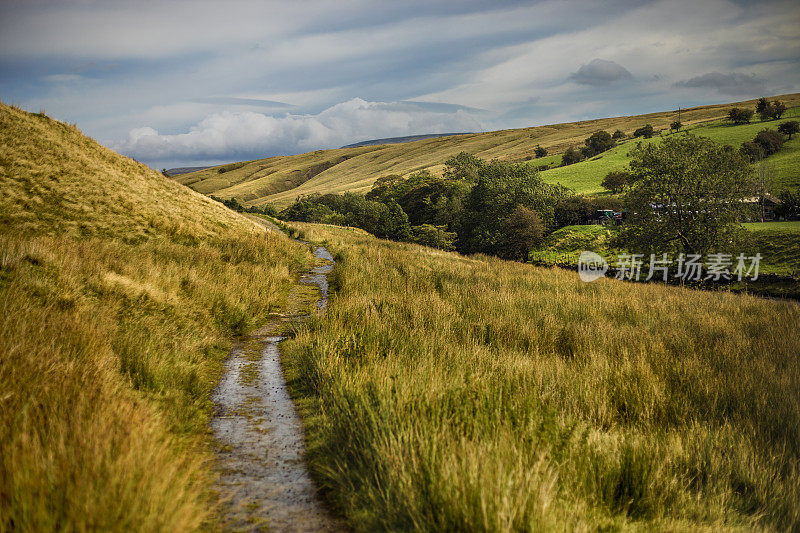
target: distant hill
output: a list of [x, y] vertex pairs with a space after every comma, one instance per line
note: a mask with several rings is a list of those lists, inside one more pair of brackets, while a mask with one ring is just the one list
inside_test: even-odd
[[211, 167], [209, 166], [197, 166], [193, 167], [180, 167], [176, 168], [166, 169], [166, 173], [170, 176], [174, 176], [187, 173], [200, 171]]
[[434, 138], [447, 136], [468, 135], [474, 132], [463, 132], [461, 133], [450, 133], [428, 134], [407, 136], [368, 140], [343, 146], [342, 148], [354, 148], [366, 146], [370, 146], [388, 144], [399, 144]]
[[[599, 129], [613, 132], [618, 129], [630, 136], [635, 129], [649, 123], [657, 130], [668, 130], [670, 123], [677, 119], [677, 111], [671, 110], [640, 115], [606, 118], [527, 128], [429, 138], [397, 144], [378, 144], [311, 152], [299, 155], [274, 157], [215, 167], [176, 176], [176, 180], [204, 194], [212, 194], [221, 198], [235, 197], [246, 206], [272, 203], [279, 207], [289, 205], [298, 195], [315, 193], [368, 192], [376, 179], [388, 175], [404, 176], [423, 169], [436, 173], [442, 171], [445, 160], [463, 150], [486, 160], [495, 159], [514, 162], [528, 161], [537, 166], [556, 166], [566, 148], [581, 146], [587, 137]], [[623, 145], [612, 154], [605, 154], [595, 159], [603, 164], [598, 166], [595, 161], [544, 171], [541, 176], [549, 183], [561, 183], [587, 194], [601, 192], [602, 166], [624, 165], [628, 148]], [[732, 107], [755, 107], [755, 100], [695, 107], [681, 110], [681, 121], [686, 127], [706, 126], [725, 117]], [[800, 106], [800, 93], [776, 96], [790, 108]], [[537, 145], [546, 148], [550, 155], [540, 159], [534, 158]], [[716, 131], [721, 140], [725, 138], [727, 130], [723, 128]], [[750, 127], [764, 127], [756, 119]], [[592, 164], [591, 172], [583, 172]]]

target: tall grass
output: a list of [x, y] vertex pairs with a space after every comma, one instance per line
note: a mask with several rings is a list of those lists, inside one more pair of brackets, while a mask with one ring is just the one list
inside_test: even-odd
[[303, 226], [307, 238], [325, 241], [338, 258], [332, 281], [335, 289], [326, 317], [313, 320], [285, 345], [289, 379], [306, 421], [313, 474], [357, 529], [478, 530], [717, 529], [760, 528], [784, 530], [800, 526], [800, 306], [723, 293], [700, 292], [652, 285], [637, 286], [606, 280], [584, 285], [574, 273], [540, 268], [483, 257], [465, 258], [416, 246], [387, 242], [326, 228]]
[[304, 248], [143, 167], [93, 143], [71, 126], [0, 105], [0, 451], [0, 531], [97, 530], [138, 531], [187, 531], [214, 524], [213, 465], [208, 426], [211, 411], [210, 392], [221, 374], [221, 364], [233, 337], [251, 329], [280, 307], [297, 269], [312, 259]]

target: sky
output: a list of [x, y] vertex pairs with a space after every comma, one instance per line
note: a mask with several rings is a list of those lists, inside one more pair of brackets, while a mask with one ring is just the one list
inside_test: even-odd
[[266, 1], [178, 1], [0, 0], [0, 100], [74, 124], [103, 144], [156, 168], [203, 165], [334, 148], [363, 140], [419, 134], [486, 131], [658, 111], [800, 91], [800, 10], [797, 1], [654, 0], [648, 1], [543, 1], [539, 2], [320, 0]]

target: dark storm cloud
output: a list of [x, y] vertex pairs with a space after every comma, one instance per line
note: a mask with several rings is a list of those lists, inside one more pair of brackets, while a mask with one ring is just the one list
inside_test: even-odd
[[607, 85], [618, 81], [629, 80], [633, 78], [632, 74], [624, 67], [613, 61], [604, 60], [599, 58], [593, 60], [587, 64], [582, 65], [577, 71], [569, 76], [569, 79], [577, 83], [585, 85]]
[[740, 73], [734, 73], [724, 74], [720, 72], [711, 72], [691, 78], [687, 80], [677, 82], [675, 86], [679, 87], [696, 88], [709, 88], [717, 90], [720, 94], [736, 96], [754, 96], [764, 94], [768, 91], [765, 81], [760, 79], [754, 75], [748, 75]]

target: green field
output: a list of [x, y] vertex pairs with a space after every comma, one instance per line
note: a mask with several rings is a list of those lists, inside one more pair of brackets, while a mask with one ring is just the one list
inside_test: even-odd
[[788, 233], [800, 233], [800, 221], [776, 221], [774, 222], [752, 223], [748, 223], [742, 224], [746, 229], [753, 232], [766, 231], [776, 231]]
[[311, 470], [330, 500], [361, 531], [527, 531], [554, 530], [603, 531], [792, 530], [800, 526], [800, 445], [797, 429], [800, 425], [800, 306], [738, 295], [605, 280], [584, 284], [573, 271], [537, 267], [480, 256], [473, 258], [312, 225], [296, 225], [304, 238], [325, 243], [337, 258], [327, 316], [313, 319], [286, 345], [286, 372], [306, 425]]
[[[562, 153], [569, 147], [582, 145], [587, 137], [599, 130], [614, 131], [619, 129], [629, 135], [637, 128], [647, 123], [663, 131], [678, 117], [675, 111], [667, 111], [635, 116], [608, 118], [544, 126], [429, 139], [409, 143], [334, 150], [321, 150], [295, 156], [282, 156], [246, 162], [242, 165], [225, 165], [177, 176], [175, 180], [205, 194], [211, 194], [225, 199], [234, 197], [247, 206], [272, 203], [279, 207], [286, 207], [300, 195], [316, 193], [368, 192], [376, 179], [389, 175], [405, 175], [424, 169], [440, 174], [446, 160], [462, 150], [488, 161], [494, 159], [517, 162], [528, 161], [535, 166], [560, 164]], [[629, 142], [604, 154], [595, 160], [545, 171], [542, 175], [546, 182], [563, 184], [583, 193], [601, 192], [600, 182], [608, 171], [624, 168], [633, 143]], [[697, 107], [681, 110], [681, 120], [688, 128], [723, 118], [732, 106], [754, 107], [755, 99], [744, 102]], [[782, 153], [771, 156], [782, 183], [791, 186], [796, 182], [792, 168], [797, 159], [799, 136]], [[791, 107], [797, 107], [800, 102], [800, 93], [777, 97]], [[545, 147], [551, 154], [541, 159], [532, 159], [537, 145]], [[734, 129], [709, 130], [708, 135], [729, 136]], [[760, 125], [754, 124], [745, 128], [761, 129]]]
[[[541, 173], [543, 178], [547, 183], [559, 183], [574, 189], [579, 193], [592, 194], [604, 191], [601, 185], [602, 180], [608, 172], [624, 170], [630, 159], [628, 155], [635, 146], [637, 140], [628, 140], [618, 146], [591, 159], [567, 166], [549, 169]], [[776, 130], [779, 124], [800, 118], [800, 107], [795, 107], [787, 110], [782, 119], [762, 122], [755, 119], [754, 123], [745, 125], [733, 125], [723, 120], [715, 120], [710, 123], [687, 127], [683, 129], [697, 136], [707, 137], [721, 144], [736, 146], [753, 139], [757, 133], [766, 128]], [[800, 135], [795, 135], [791, 140], [787, 140], [780, 152], [769, 157], [766, 161], [774, 169], [776, 192], [787, 189], [794, 190], [800, 188]], [[659, 142], [660, 137], [656, 136], [650, 141], [642, 139], [642, 142]], [[671, 135], [667, 131], [663, 135]]]

